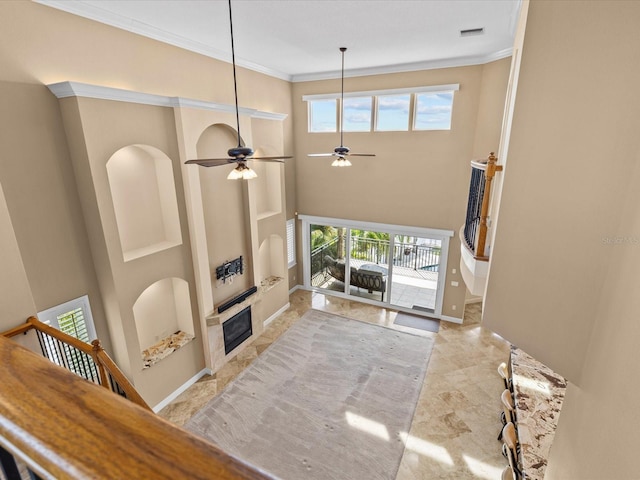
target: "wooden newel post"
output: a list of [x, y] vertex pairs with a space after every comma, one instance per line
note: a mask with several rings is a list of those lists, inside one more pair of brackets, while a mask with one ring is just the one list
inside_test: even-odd
[[481, 215], [480, 219], [479, 232], [476, 249], [476, 258], [485, 258], [486, 239], [488, 227], [487, 224], [489, 209], [489, 205], [491, 193], [491, 184], [496, 172], [503, 169], [502, 165], [496, 165], [497, 159], [495, 156], [494, 152], [491, 152], [488, 158], [485, 173], [485, 184], [481, 210]]
[[96, 339], [91, 342], [92, 346], [92, 357], [95, 364], [98, 368], [100, 381], [102, 386], [111, 390], [111, 386], [105, 369], [99, 358], [99, 352], [103, 351], [101, 344], [99, 339]]

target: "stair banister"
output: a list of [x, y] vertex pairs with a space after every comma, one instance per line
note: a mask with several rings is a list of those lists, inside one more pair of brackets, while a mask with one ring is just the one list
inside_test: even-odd
[[466, 220], [462, 232], [461, 232], [463, 243], [472, 254], [476, 260], [485, 261], [489, 260], [487, 249], [487, 244], [488, 222], [490, 206], [492, 182], [495, 176], [496, 172], [502, 171], [503, 166], [497, 164], [497, 158], [492, 151], [485, 162], [476, 161], [471, 161], [472, 172]]
[[184, 479], [272, 479], [269, 475], [224, 452], [215, 446], [164, 420], [148, 410], [106, 390], [55, 364], [43, 357], [0, 335], [0, 361], [3, 371], [0, 387], [0, 452], [5, 452], [0, 460], [6, 462], [7, 454], [25, 463], [30, 470], [43, 479]]
[[86, 343], [40, 321], [36, 317], [30, 316], [24, 324], [4, 332], [0, 332], [0, 336], [8, 338], [27, 333], [31, 330], [35, 330], [39, 336], [44, 334], [57, 340], [91, 357], [99, 373], [100, 385], [124, 396], [129, 400], [151, 411], [151, 409], [123, 373], [104, 350], [101, 345], [98, 339], [94, 340], [91, 344]]

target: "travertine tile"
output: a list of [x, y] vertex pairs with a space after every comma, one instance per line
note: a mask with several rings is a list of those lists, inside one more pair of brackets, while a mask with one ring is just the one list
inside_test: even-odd
[[[510, 346], [502, 338], [481, 327], [481, 304], [471, 304], [466, 307], [463, 325], [442, 322], [439, 333], [419, 332], [433, 336], [435, 343], [411, 428], [403, 440], [406, 446], [396, 480], [457, 479], [497, 479], [506, 464], [497, 435], [501, 427], [500, 416], [501, 408], [500, 395], [504, 387], [496, 369], [499, 363], [508, 359]], [[263, 334], [211, 377], [205, 377], [191, 387], [171, 404], [161, 411], [159, 415], [181, 426], [211, 398], [219, 392], [309, 309], [313, 308], [405, 331], [412, 330], [394, 325], [395, 311], [322, 294], [298, 290], [290, 296], [291, 307], [267, 326]]]

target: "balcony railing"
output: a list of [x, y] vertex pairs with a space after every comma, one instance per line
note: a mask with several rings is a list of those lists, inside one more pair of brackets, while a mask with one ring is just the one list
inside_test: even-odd
[[496, 164], [497, 159], [492, 151], [487, 160], [483, 162], [473, 161], [471, 163], [472, 170], [469, 190], [467, 211], [464, 226], [462, 230], [462, 242], [477, 260], [488, 260], [487, 241], [488, 221], [489, 205], [491, 194], [491, 185], [496, 172], [502, 171], [502, 166]]
[[[437, 246], [403, 242], [394, 242], [393, 253], [393, 266], [415, 270], [423, 270], [437, 272], [439, 267], [441, 248]], [[390, 247], [390, 240], [375, 239], [351, 236], [351, 258], [360, 263], [372, 263], [387, 266]], [[314, 249], [311, 253], [311, 286], [320, 286], [326, 282], [329, 277], [326, 267], [325, 256], [329, 256], [335, 259], [339, 258], [337, 250], [338, 237]]]
[[311, 253], [311, 285], [317, 287], [325, 283], [328, 277], [325, 259], [327, 255], [335, 259], [338, 259], [337, 245], [339, 238], [335, 237], [326, 243], [314, 249]]

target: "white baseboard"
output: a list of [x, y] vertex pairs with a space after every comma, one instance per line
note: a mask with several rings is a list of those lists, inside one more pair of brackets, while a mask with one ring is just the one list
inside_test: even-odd
[[289, 302], [286, 304], [268, 318], [265, 320], [263, 324], [265, 327], [276, 318], [283, 313], [290, 307], [290, 303]]
[[298, 284], [289, 290], [289, 296], [297, 290], [302, 288], [302, 286]]
[[460, 318], [443, 315], [442, 316], [441, 314], [440, 319], [449, 322], [458, 324], [462, 324], [464, 319]]
[[157, 413], [172, 402], [174, 400], [182, 393], [188, 389], [192, 385], [197, 382], [200, 378], [207, 374], [212, 375], [212, 371], [208, 368], [205, 368], [199, 372], [191, 378], [180, 387], [155, 406], [153, 408], [154, 413]]

